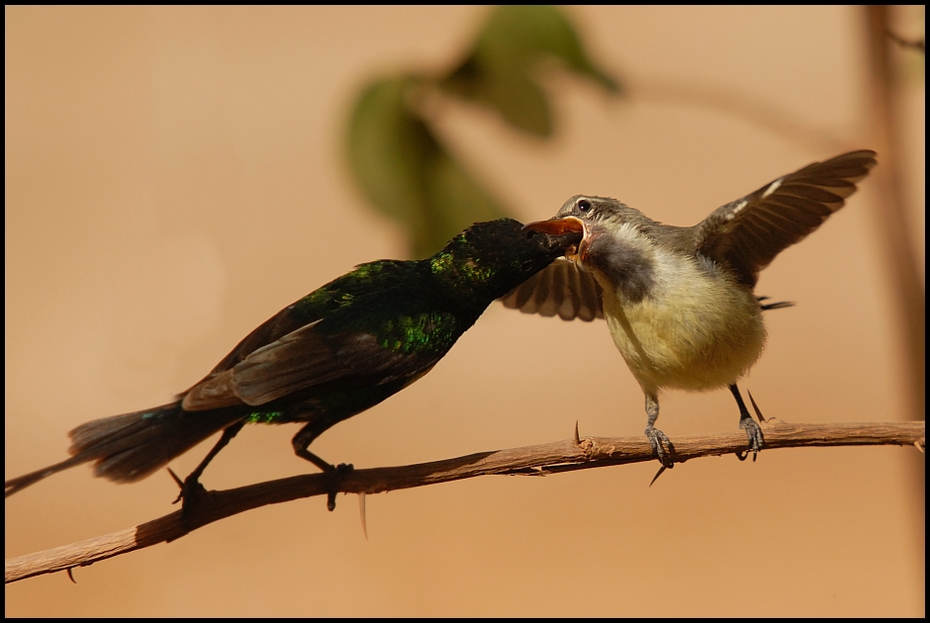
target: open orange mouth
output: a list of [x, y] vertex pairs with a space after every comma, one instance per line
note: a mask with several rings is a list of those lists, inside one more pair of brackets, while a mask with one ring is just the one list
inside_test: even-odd
[[581, 233], [583, 237], [581, 243], [576, 247], [569, 248], [565, 253], [565, 257], [572, 260], [576, 260], [579, 250], [585, 247], [585, 239], [588, 235], [584, 222], [579, 218], [572, 216], [566, 217], [558, 217], [542, 221], [531, 222], [523, 227], [527, 229], [552, 235], [560, 235], [568, 233]]

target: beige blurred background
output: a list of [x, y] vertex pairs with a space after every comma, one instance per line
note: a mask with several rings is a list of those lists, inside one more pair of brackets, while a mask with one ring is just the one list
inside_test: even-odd
[[[6, 475], [15, 476], [64, 458], [69, 429], [90, 419], [158, 405], [203, 376], [246, 333], [284, 306], [363, 261], [404, 254], [402, 232], [367, 207], [347, 177], [342, 142], [349, 107], [362, 83], [386, 71], [444, 68], [460, 54], [486, 13], [483, 7], [412, 8], [6, 8]], [[7, 616], [405, 616], [452, 615], [921, 616], [924, 612], [923, 567], [915, 537], [906, 448], [767, 450], [755, 464], [728, 457], [688, 462], [647, 487], [657, 465], [637, 465], [540, 478], [492, 477], [367, 497], [369, 541], [361, 535], [356, 498], [341, 496], [333, 514], [319, 498], [255, 510], [201, 529], [183, 539], [75, 570], [76, 586], [63, 574], [35, 578], [6, 587]], [[807, 163], [869, 145], [862, 15], [853, 8], [577, 8], [569, 10], [595, 59], [627, 81], [632, 96], [613, 101], [587, 83], [556, 76], [558, 138], [545, 144], [516, 135], [478, 109], [453, 106], [441, 128], [456, 151], [528, 220], [548, 217], [573, 193], [613, 195], [663, 221], [689, 226], [717, 207]], [[495, 304], [430, 374], [402, 393], [325, 433], [312, 448], [327, 460], [363, 467], [398, 465], [569, 438], [577, 418], [583, 435], [642, 435], [642, 395], [601, 324], [570, 323], [518, 314]], [[765, 355], [744, 381], [767, 416], [806, 422], [899, 420], [906, 416], [887, 269], [873, 233], [877, 194], [868, 178], [845, 210], [763, 272], [758, 292], [799, 305], [767, 316], [770, 338]], [[115, 486], [79, 466], [6, 501], [6, 557], [21, 555], [121, 530], [170, 512], [177, 487], [164, 472], [132, 486]], [[295, 426], [246, 428], [206, 471], [207, 487], [226, 488], [309, 471], [290, 449]], [[728, 391], [665, 394], [660, 427], [672, 437], [733, 430], [739, 417]], [[922, 63], [903, 94], [913, 237], [923, 260], [924, 142]], [[695, 91], [760, 102], [792, 123], [777, 127], [696, 102]], [[206, 443], [172, 464], [184, 474], [203, 457]]]

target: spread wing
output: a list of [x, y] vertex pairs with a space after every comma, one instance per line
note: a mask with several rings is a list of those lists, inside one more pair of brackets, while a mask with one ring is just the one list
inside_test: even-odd
[[186, 411], [198, 411], [243, 404], [255, 406], [265, 404], [298, 391], [328, 383], [358, 378], [369, 384], [379, 384], [403, 378], [415, 378], [427, 371], [448, 351], [462, 331], [455, 316], [443, 312], [409, 316], [403, 327], [396, 327], [397, 331], [419, 331], [418, 349], [404, 351], [397, 336], [388, 331], [373, 333], [358, 331], [341, 331], [333, 334], [322, 330], [323, 319], [306, 325], [252, 352], [229, 369], [216, 371], [188, 391], [181, 404]]
[[823, 162], [817, 162], [776, 180], [746, 197], [720, 207], [701, 223], [694, 227], [697, 251], [714, 260], [727, 263], [738, 273], [741, 282], [751, 287], [755, 285], [759, 273], [784, 249], [800, 241], [820, 226], [829, 216], [843, 207], [845, 199], [857, 190], [856, 183], [865, 177], [877, 163], [874, 150], [861, 150], [844, 154]]
[[525, 313], [535, 313], [549, 317], [557, 314], [564, 320], [580, 319], [586, 321], [604, 317], [601, 300], [602, 290], [591, 273], [579, 269], [574, 262], [560, 257], [548, 267], [532, 277], [500, 299], [506, 307], [519, 310]]

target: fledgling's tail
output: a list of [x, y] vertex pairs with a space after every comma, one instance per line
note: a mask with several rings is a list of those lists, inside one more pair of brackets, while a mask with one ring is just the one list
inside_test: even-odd
[[73, 456], [61, 462], [5, 482], [5, 498], [59, 471], [88, 462], [95, 462], [95, 476], [102, 477], [118, 482], [133, 482], [146, 477], [212, 434], [241, 419], [243, 415], [232, 409], [198, 412], [185, 412], [178, 401], [157, 408], [90, 421], [77, 427], [69, 433], [72, 443], [69, 451]]
[[772, 303], [763, 303], [771, 297], [765, 296], [756, 296], [757, 299], [760, 304], [760, 310], [765, 311], [779, 309], [795, 306], [795, 302], [783, 301]]

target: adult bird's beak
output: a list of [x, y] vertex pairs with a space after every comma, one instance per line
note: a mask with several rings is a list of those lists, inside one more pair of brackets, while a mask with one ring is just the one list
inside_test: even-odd
[[557, 217], [548, 220], [532, 222], [524, 226], [524, 230], [530, 230], [553, 235], [562, 235], [570, 233], [582, 233], [582, 239], [577, 247], [566, 252], [566, 257], [571, 259], [584, 247], [585, 239], [589, 236], [584, 222], [579, 218], [571, 216], [561, 218]]

